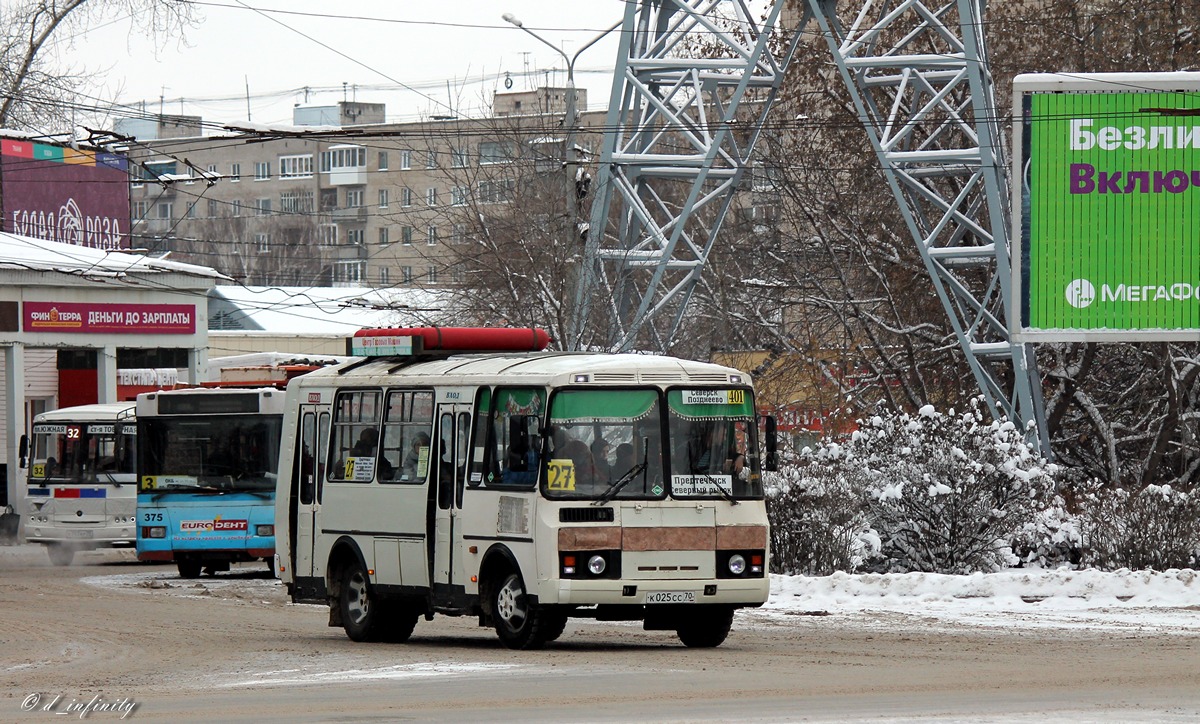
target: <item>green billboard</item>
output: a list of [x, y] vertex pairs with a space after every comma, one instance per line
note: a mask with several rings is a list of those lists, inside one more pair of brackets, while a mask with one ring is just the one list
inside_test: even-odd
[[1030, 75], [1015, 79], [1017, 160], [1014, 189], [1013, 293], [1016, 304], [1010, 326], [1015, 340], [1200, 339], [1200, 143], [1200, 74], [1165, 74], [1099, 74], [1091, 76]]

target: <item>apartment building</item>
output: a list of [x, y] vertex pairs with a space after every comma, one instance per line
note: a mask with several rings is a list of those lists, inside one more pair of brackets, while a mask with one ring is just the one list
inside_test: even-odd
[[[383, 105], [344, 101], [336, 106], [294, 109], [294, 127], [276, 130], [215, 128], [206, 131], [201, 119], [191, 119], [192, 136], [179, 131], [189, 125], [174, 118], [167, 137], [140, 139], [128, 149], [133, 176], [131, 203], [133, 247], [171, 254], [172, 259], [210, 266], [248, 285], [450, 286], [462, 281], [464, 257], [473, 238], [489, 232], [489, 221], [508, 215], [516, 201], [527, 206], [535, 195], [551, 210], [564, 208], [574, 173], [563, 166], [566, 153], [562, 124], [565, 88], [541, 88], [533, 91], [496, 94], [491, 116], [472, 119], [437, 117], [410, 123], [385, 123]], [[602, 112], [583, 112], [576, 146], [597, 149], [604, 119]], [[579, 90], [579, 106], [586, 109], [586, 91]], [[152, 127], [141, 132], [156, 136]]]

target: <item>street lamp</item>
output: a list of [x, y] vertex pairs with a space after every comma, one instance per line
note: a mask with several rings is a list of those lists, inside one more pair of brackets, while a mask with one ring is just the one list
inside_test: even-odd
[[567, 165], [572, 165], [576, 162], [574, 138], [578, 123], [576, 88], [573, 74], [575, 62], [583, 52], [621, 25], [623, 21], [619, 21], [580, 47], [572, 56], [568, 56], [563, 50], [528, 28], [516, 17], [511, 13], [503, 13], [502, 19], [527, 33], [540, 42], [551, 48], [566, 61], [567, 71], [566, 114], [564, 120], [564, 128], [566, 136]]

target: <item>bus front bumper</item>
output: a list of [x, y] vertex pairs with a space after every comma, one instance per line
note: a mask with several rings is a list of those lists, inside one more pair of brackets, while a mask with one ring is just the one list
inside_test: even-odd
[[709, 604], [757, 607], [766, 602], [769, 594], [769, 578], [763, 577], [738, 579], [705, 579], [683, 580], [678, 579], [594, 580], [547, 580], [539, 598], [540, 602], [546, 604], [579, 605], [648, 605], [678, 603], [689, 604]]

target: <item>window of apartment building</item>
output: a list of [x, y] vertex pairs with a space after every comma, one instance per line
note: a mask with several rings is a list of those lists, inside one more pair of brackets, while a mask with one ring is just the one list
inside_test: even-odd
[[426, 169], [436, 169], [438, 166], [438, 153], [433, 150], [429, 150], [425, 155], [425, 165]]
[[382, 171], [386, 171], [389, 167], [389, 163], [388, 152], [384, 151], [378, 152], [378, 170]]
[[270, 235], [266, 233], [257, 233], [255, 236], [255, 242], [258, 253], [263, 254], [269, 253], [270, 249]]
[[255, 211], [257, 216], [262, 216], [269, 215], [271, 210], [271, 199], [267, 198], [259, 198], [255, 200]]
[[320, 190], [320, 210], [325, 212], [337, 209], [338, 193], [338, 188], [324, 188]]
[[346, 207], [349, 208], [362, 207], [364, 204], [364, 197], [365, 193], [364, 189], [359, 188], [357, 189], [347, 189], [346, 194]]
[[136, 201], [131, 204], [131, 218], [134, 223], [138, 223], [144, 220], [148, 214], [150, 209], [150, 202], [145, 200], [141, 201]]
[[467, 224], [457, 223], [452, 226], [451, 241], [453, 243], [460, 244], [465, 242], [467, 238]]
[[427, 271], [426, 278], [429, 283], [437, 283], [437, 267], [432, 265], [427, 266]]
[[207, 214], [208, 218], [214, 218], [218, 216], [219, 202], [215, 199], [207, 199]]
[[187, 218], [192, 219], [196, 218], [196, 202], [189, 202], [187, 205], [185, 214]]
[[477, 201], [480, 203], [504, 203], [511, 200], [513, 188], [513, 182], [509, 180], [500, 179], [502, 180], [483, 181], [478, 184], [478, 192]]
[[451, 271], [451, 279], [456, 284], [465, 284], [466, 280], [466, 276], [465, 269], [460, 265], [456, 265]]
[[427, 205], [432, 207], [437, 205], [438, 199], [438, 193], [436, 187], [429, 187], [426, 192], [426, 199]]
[[238, 182], [241, 180], [240, 167], [240, 163], [231, 163], [229, 177], [231, 182]]
[[460, 186], [451, 187], [451, 205], [456, 206], [464, 206], [467, 202], [467, 191], [466, 187]]
[[401, 240], [404, 245], [411, 245], [413, 241], [413, 236], [414, 230], [412, 226], [401, 226]]
[[400, 169], [405, 170], [411, 169], [412, 165], [412, 151], [407, 149], [399, 151], [400, 161]]
[[404, 186], [401, 190], [401, 206], [406, 207], [411, 206], [413, 202], [413, 196], [412, 189]]
[[480, 143], [479, 149], [480, 159], [480, 164], [485, 165], [511, 162], [513, 159], [512, 144], [507, 142], [486, 141]]
[[389, 228], [385, 226], [378, 229], [378, 240], [380, 245], [385, 245], [389, 244]]
[[365, 229], [361, 228], [354, 229], [348, 229], [346, 232], [346, 238], [347, 244], [354, 245], [362, 245], [365, 237]]
[[293, 191], [281, 192], [280, 197], [280, 209], [281, 213], [298, 214], [312, 213], [313, 209], [314, 194], [312, 190], [305, 190], [301, 191]]
[[269, 180], [271, 176], [270, 167], [270, 162], [255, 162], [255, 181]]
[[438, 236], [437, 227], [431, 224], [427, 228], [427, 245], [432, 246], [437, 245]]
[[231, 215], [235, 217], [241, 216], [242, 210], [242, 200], [233, 200], [231, 203]]
[[465, 168], [468, 164], [468, 154], [464, 149], [458, 148], [451, 148], [451, 164], [452, 168]]
[[338, 226], [331, 223], [329, 224], [321, 224], [317, 226], [318, 238], [318, 243], [327, 246], [332, 246], [338, 244]]
[[303, 154], [299, 155], [283, 156], [279, 157], [279, 175], [281, 179], [311, 178], [313, 175], [313, 158], [312, 154]]
[[353, 261], [343, 261], [337, 262], [334, 268], [334, 282], [338, 284], [347, 285], [356, 285], [362, 282], [364, 276], [365, 262], [357, 260]]
[[366, 164], [366, 147], [354, 146], [332, 147], [331, 149], [321, 153], [321, 173], [329, 173], [334, 170], [354, 169], [365, 168]]
[[190, 166], [185, 166], [184, 170], [184, 174], [186, 178], [185, 185], [193, 185], [195, 182], [195, 173], [194, 169]]
[[401, 266], [401, 282], [404, 284], [411, 284], [413, 279], [412, 268], [411, 266]]
[[390, 189], [384, 188], [378, 190], [379, 208], [388, 208], [390, 197]]
[[[176, 161], [153, 161], [143, 164], [140, 173], [140, 179], [157, 182], [161, 176], [168, 175], [172, 175], [176, 173]], [[134, 187], [141, 187], [143, 183], [135, 183]]]
[[381, 267], [379, 271], [379, 281], [381, 285], [385, 286], [390, 283], [390, 269], [387, 267]]
[[157, 203], [157, 218], [159, 219], [168, 220], [173, 218], [173, 202], [165, 201]]

